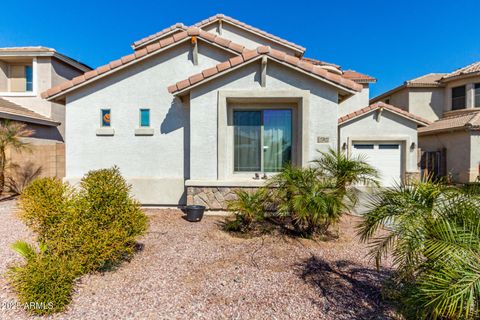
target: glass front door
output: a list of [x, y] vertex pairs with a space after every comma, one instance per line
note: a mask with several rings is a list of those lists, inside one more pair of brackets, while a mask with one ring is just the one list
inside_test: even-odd
[[292, 161], [292, 110], [286, 109], [267, 109], [256, 111], [234, 111], [234, 172], [277, 172], [281, 170], [283, 166]]

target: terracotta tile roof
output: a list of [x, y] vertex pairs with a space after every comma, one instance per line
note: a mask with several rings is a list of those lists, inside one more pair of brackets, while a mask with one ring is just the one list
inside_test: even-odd
[[301, 60], [308, 62], [315, 65], [326, 66], [330, 66], [334, 67], [338, 69], [340, 69], [342, 68], [338, 65], [331, 63], [330, 63], [323, 61], [317, 59], [309, 58], [302, 57]]
[[466, 110], [461, 110], [449, 112], [444, 115], [444, 118], [438, 120], [426, 127], [419, 129], [419, 134], [431, 134], [440, 132], [457, 130], [462, 129], [469, 129], [480, 130], [480, 110], [476, 109], [471, 110], [465, 109]]
[[456, 70], [444, 76], [441, 80], [443, 81], [447, 81], [453, 78], [461, 77], [463, 76], [467, 76], [480, 73], [480, 61], [478, 61], [462, 68]]
[[56, 122], [49, 118], [39, 114], [26, 108], [16, 104], [6, 99], [0, 98], [0, 118], [4, 118], [14, 120], [51, 126], [57, 126], [61, 123]]
[[180, 31], [187, 30], [187, 27], [182, 23], [177, 23], [156, 33], [139, 40], [134, 42], [131, 47], [136, 50], [146, 45], [151, 42], [155, 41], [163, 36], [175, 31]]
[[223, 14], [217, 14], [200, 22], [195, 24], [194, 26], [202, 28], [203, 27], [219, 20], [225, 21], [244, 29], [254, 32], [264, 37], [279, 43], [292, 47], [303, 54], [306, 49], [301, 46], [264, 31], [242, 22], [231, 17], [227, 16]]
[[439, 81], [442, 77], [446, 75], [445, 73], [431, 73], [424, 75], [414, 79], [406, 81], [405, 84], [409, 87], [437, 87], [441, 85]]
[[191, 27], [186, 30], [172, 36], [150, 44], [145, 47], [119, 59], [99, 67], [80, 76], [76, 77], [57, 86], [53, 87], [42, 93], [42, 98], [47, 99], [51, 99], [58, 96], [62, 93], [73, 88], [96, 80], [106, 75], [116, 71], [124, 67], [135, 63], [145, 58], [172, 46], [179, 43], [186, 41], [194, 36], [205, 41], [241, 55], [246, 49], [242, 46], [223, 38], [207, 32], [195, 27]]
[[376, 79], [368, 75], [360, 73], [356, 71], [352, 70], [347, 70], [343, 71], [343, 77], [354, 81], [358, 83], [372, 83], [376, 82]]
[[271, 48], [268, 46], [262, 46], [254, 50], [244, 51], [242, 55], [236, 56], [225, 62], [218, 64], [214, 67], [207, 69], [186, 79], [168, 87], [168, 91], [173, 94], [177, 94], [185, 91], [194, 85], [208, 81], [214, 76], [226, 73], [239, 66], [262, 56], [266, 56], [299, 69], [312, 75], [334, 83], [349, 90], [360, 91], [362, 90], [362, 86], [350, 80], [346, 79], [341, 76], [328, 71], [323, 68], [289, 55], [284, 52]]
[[405, 81], [402, 85], [396, 87], [373, 98], [369, 100], [371, 104], [379, 101], [390, 96], [403, 89], [408, 88], [437, 87], [441, 87], [444, 85], [440, 82], [441, 78], [447, 74], [444, 73], [428, 73], [430, 74], [423, 75], [417, 78]]
[[428, 125], [432, 123], [428, 120], [423, 118], [415, 115], [392, 105], [381, 102], [378, 102], [348, 114], [339, 118], [338, 121], [339, 124], [342, 124], [359, 117], [375, 110], [380, 109], [385, 109], [416, 122], [422, 125]]

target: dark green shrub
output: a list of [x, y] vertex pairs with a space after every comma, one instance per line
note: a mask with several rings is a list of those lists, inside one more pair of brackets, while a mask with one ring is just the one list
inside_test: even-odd
[[462, 191], [470, 195], [480, 195], [480, 182], [470, 182], [472, 183], [467, 183], [465, 184], [461, 187]]
[[[82, 179], [78, 190], [74, 190], [68, 185], [57, 179], [49, 178], [38, 179], [28, 186], [20, 198], [21, 219], [38, 234], [42, 253], [30, 260], [32, 249], [25, 245], [20, 245], [20, 250], [15, 251], [31, 252], [25, 256], [27, 262], [25, 266], [11, 268], [10, 276], [14, 287], [25, 301], [41, 302], [44, 297], [40, 293], [50, 296], [56, 303], [54, 308], [46, 310], [46, 313], [61, 310], [70, 300], [70, 292], [75, 278], [91, 271], [109, 269], [132, 255], [134, 251], [137, 237], [147, 230], [147, 218], [140, 208], [140, 204], [129, 196], [130, 187], [120, 174], [118, 168], [91, 171]], [[38, 275], [27, 280], [23, 278], [31, 271], [35, 276], [36, 268], [44, 265], [46, 272], [43, 277]], [[60, 281], [60, 288], [55, 286], [56, 281]], [[70, 282], [70, 287], [65, 283]]]
[[267, 197], [267, 190], [263, 189], [260, 189], [250, 192], [241, 189], [235, 190], [236, 198], [227, 202], [227, 208], [235, 214], [235, 220], [227, 220], [225, 224], [225, 229], [228, 231], [244, 232], [250, 229], [253, 222], [264, 221], [265, 206]]

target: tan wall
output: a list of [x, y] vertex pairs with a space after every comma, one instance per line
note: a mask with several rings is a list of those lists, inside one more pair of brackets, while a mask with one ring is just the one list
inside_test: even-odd
[[455, 132], [442, 133], [435, 135], [419, 136], [419, 146], [422, 151], [441, 151], [444, 147], [446, 150], [446, 169], [448, 174], [452, 174], [453, 180], [459, 182], [467, 182], [471, 181], [471, 172], [473, 168], [471, 166], [471, 141], [470, 132], [466, 131], [459, 131]]
[[388, 98], [390, 100], [389, 103], [402, 109], [408, 111], [409, 105], [409, 96], [408, 91], [407, 89], [403, 89], [399, 91], [381, 100], [385, 102]]
[[19, 152], [14, 150], [9, 150], [7, 153], [7, 158], [13, 163], [22, 167], [30, 163], [34, 164], [34, 167], [41, 166], [42, 170], [41, 176], [46, 177], [54, 177], [63, 178], [65, 175], [65, 145], [62, 143], [52, 143], [50, 144], [32, 144], [29, 146], [29, 150]]
[[409, 94], [408, 111], [416, 115], [424, 118], [428, 120], [433, 121], [437, 120], [442, 117], [444, 106], [444, 88], [409, 88]]

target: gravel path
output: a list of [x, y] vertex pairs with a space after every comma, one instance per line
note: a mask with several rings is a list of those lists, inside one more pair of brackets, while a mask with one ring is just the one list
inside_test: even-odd
[[[85, 276], [78, 283], [72, 304], [65, 313], [54, 315], [52, 319], [285, 319], [390, 319], [392, 312], [388, 306], [380, 302], [379, 284], [386, 276], [385, 272], [377, 273], [372, 263], [365, 258], [366, 248], [355, 240], [353, 229], [359, 218], [345, 216], [340, 225], [341, 237], [337, 240], [324, 242], [275, 236], [267, 236], [250, 239], [235, 238], [220, 230], [219, 224], [223, 221], [223, 217], [207, 216], [199, 223], [190, 223], [181, 218], [181, 213], [176, 210], [150, 210], [146, 210], [151, 219], [149, 232], [141, 241], [144, 246], [131, 262], [125, 263], [116, 271]], [[14, 201], [0, 203], [0, 273], [4, 273], [6, 266], [17, 258], [8, 245], [18, 239], [29, 239], [33, 237], [13, 214]], [[29, 319], [23, 310], [12, 310], [0, 309], [0, 319]], [[0, 302], [15, 299], [4, 278], [0, 277]]]

